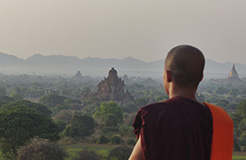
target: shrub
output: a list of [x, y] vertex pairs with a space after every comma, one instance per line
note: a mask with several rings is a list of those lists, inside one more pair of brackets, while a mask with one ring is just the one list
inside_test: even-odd
[[114, 144], [118, 144], [123, 143], [123, 139], [121, 137], [117, 136], [113, 136], [111, 139], [111, 143]]
[[128, 159], [132, 151], [132, 148], [123, 146], [119, 146], [121, 147], [117, 147], [111, 150], [110, 153], [109, 157], [107, 158], [110, 159], [124, 160]]
[[125, 142], [129, 145], [135, 145], [136, 141], [133, 139], [127, 139], [127, 142]]
[[98, 144], [105, 144], [109, 142], [109, 139], [108, 138], [104, 136], [100, 136], [97, 141]]
[[66, 156], [66, 154], [64, 150], [60, 148], [57, 144], [53, 143], [46, 139], [34, 138], [30, 141], [32, 142], [26, 146], [22, 147], [19, 151], [18, 158], [18, 160], [56, 160], [64, 160], [64, 159]]
[[103, 158], [101, 156], [97, 154], [93, 151], [89, 150], [85, 150], [78, 152], [74, 159], [72, 160], [100, 160]]

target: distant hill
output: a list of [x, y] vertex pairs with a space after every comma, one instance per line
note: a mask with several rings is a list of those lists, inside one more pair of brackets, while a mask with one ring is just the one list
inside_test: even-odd
[[[112, 66], [117, 70], [119, 75], [121, 76], [125, 75], [139, 77], [147, 77], [158, 78], [162, 77], [162, 74], [164, 66], [164, 60], [160, 60], [151, 62], [146, 62], [130, 57], [123, 59], [117, 59], [113, 58], [107, 59], [95, 58], [87, 57], [89, 58], [80, 59], [77, 57], [69, 56], [55, 55], [45, 56], [40, 54], [36, 54], [26, 59], [21, 59], [15, 56], [6, 54], [4, 53], [0, 53], [0, 73], [5, 74], [41, 74], [49, 75], [53, 74], [58, 75], [74, 75], [77, 71], [81, 72], [84, 77], [85, 75], [92, 76], [107, 76], [109, 70]], [[221, 63], [216, 62], [211, 60], [206, 60], [205, 77], [222, 78], [227, 76], [234, 63], [238, 72], [240, 76], [246, 77], [246, 64], [240, 64], [231, 62]]]

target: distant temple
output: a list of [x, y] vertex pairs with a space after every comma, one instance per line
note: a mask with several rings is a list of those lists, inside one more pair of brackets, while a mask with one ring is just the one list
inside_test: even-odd
[[227, 81], [233, 82], [234, 81], [241, 81], [241, 79], [239, 77], [238, 73], [235, 68], [235, 65], [234, 64], [230, 72], [229, 73], [229, 77], [228, 75]]
[[76, 76], [73, 76], [73, 79], [77, 79], [78, 80], [82, 78], [82, 75], [80, 71], [76, 71], [78, 72], [74, 75]]
[[108, 101], [112, 100], [118, 102], [125, 103], [133, 100], [133, 98], [131, 94], [127, 91], [125, 93], [124, 88], [124, 81], [119, 78], [118, 79], [117, 71], [112, 67], [108, 74], [108, 77], [103, 80], [98, 84], [97, 95], [100, 100], [104, 101]]

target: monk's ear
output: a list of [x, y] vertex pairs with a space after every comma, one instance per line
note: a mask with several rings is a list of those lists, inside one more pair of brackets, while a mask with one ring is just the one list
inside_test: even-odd
[[201, 82], [203, 80], [204, 74], [202, 74], [200, 81]]
[[167, 82], [171, 82], [172, 80], [172, 76], [171, 71], [166, 71], [166, 77], [167, 75], [166, 79], [167, 77]]

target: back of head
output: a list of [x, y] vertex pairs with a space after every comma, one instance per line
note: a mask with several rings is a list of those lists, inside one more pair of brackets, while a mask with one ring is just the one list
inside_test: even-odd
[[197, 87], [203, 76], [203, 71], [205, 63], [205, 60], [203, 55], [201, 51], [198, 49], [192, 46], [186, 45], [181, 45], [174, 48], [169, 51], [165, 61], [165, 68], [166, 70], [171, 72], [173, 81], [174, 82], [178, 85], [184, 87]]

